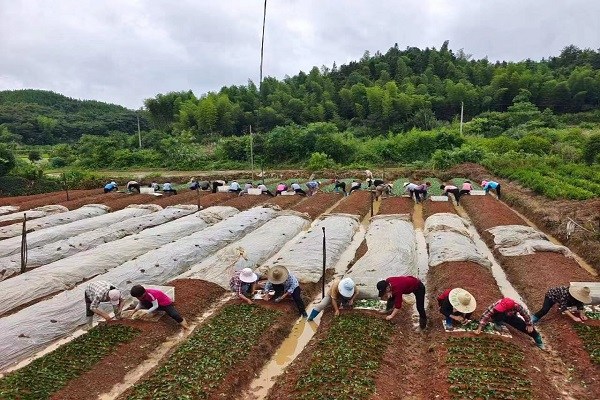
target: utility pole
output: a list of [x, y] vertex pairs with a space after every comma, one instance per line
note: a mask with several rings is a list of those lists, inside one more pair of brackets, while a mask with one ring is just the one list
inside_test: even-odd
[[253, 147], [253, 137], [251, 125], [250, 125], [249, 129], [250, 137], [250, 153], [251, 163], [252, 177], [252, 181], [254, 181], [254, 166]]
[[464, 106], [464, 102], [461, 102], [461, 107], [460, 124], [460, 133], [462, 136], [463, 130], [463, 122]]
[[137, 126], [138, 134], [139, 146], [140, 150], [142, 148], [141, 135], [140, 125], [139, 116], [139, 110], [137, 114], [136, 112], [137, 120]]

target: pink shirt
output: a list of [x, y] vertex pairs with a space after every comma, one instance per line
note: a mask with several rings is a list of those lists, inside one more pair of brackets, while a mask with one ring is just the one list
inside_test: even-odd
[[172, 304], [172, 301], [168, 295], [161, 291], [156, 289], [146, 289], [146, 293], [142, 296], [141, 300], [151, 302], [157, 300], [159, 306], [167, 306]]
[[472, 189], [472, 185], [469, 183], [464, 182], [462, 186], [462, 190], [466, 190], [471, 191]]
[[276, 190], [279, 191], [283, 191], [287, 190], [287, 189], [286, 185], [281, 184], [277, 186]]

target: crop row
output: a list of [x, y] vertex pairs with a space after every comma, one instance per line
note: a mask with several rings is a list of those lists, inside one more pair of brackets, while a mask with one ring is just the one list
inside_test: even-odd
[[[345, 313], [334, 319], [324, 338], [316, 342], [313, 353], [309, 355], [308, 364], [295, 371], [298, 375], [298, 380], [293, 384], [293, 399], [330, 399], [335, 392], [335, 398], [340, 400], [351, 399], [365, 399], [371, 396], [375, 387], [375, 376], [380, 367], [381, 359], [383, 355], [381, 349], [386, 347], [390, 339], [392, 328], [389, 323], [380, 318], [357, 312], [358, 313]], [[270, 392], [270, 398], [280, 398], [280, 393], [276, 390]]]
[[242, 360], [247, 357], [250, 351], [255, 345], [263, 332], [280, 316], [281, 312], [246, 304], [236, 304], [227, 306], [212, 319], [194, 331], [191, 337], [182, 345], [147, 379], [135, 385], [127, 399], [139, 399], [207, 398], [222, 382], [225, 376]]
[[25, 367], [8, 374], [0, 380], [0, 398], [7, 400], [47, 399], [70, 381], [90, 369], [100, 360], [108, 354], [116, 350], [116, 346], [130, 341], [138, 335], [139, 331], [133, 328], [121, 325], [99, 325], [87, 333], [60, 347], [56, 350], [33, 361]]
[[525, 370], [521, 367], [524, 356], [518, 347], [510, 343], [501, 340], [484, 337], [452, 337], [446, 341], [448, 353], [446, 361], [450, 367], [448, 378], [450, 385], [450, 392], [453, 398], [468, 399], [490, 398], [499, 399], [526, 399], [532, 397], [531, 381], [527, 379]]
[[577, 324], [579, 325], [574, 325], [576, 332], [583, 342], [586, 349], [589, 354], [591, 359], [595, 364], [600, 365], [600, 326], [595, 325], [591, 326]]

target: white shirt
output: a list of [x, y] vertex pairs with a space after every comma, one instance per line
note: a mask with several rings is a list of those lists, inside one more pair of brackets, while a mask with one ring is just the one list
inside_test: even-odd
[[172, 190], [172, 186], [170, 182], [169, 184], [168, 182], [163, 184], [163, 191], [165, 191]]
[[413, 183], [409, 183], [405, 188], [404, 192], [413, 191], [419, 188], [419, 186]]
[[301, 189], [301, 187], [298, 183], [294, 183], [291, 185], [292, 189], [296, 190]]
[[230, 184], [230, 190], [236, 190], [240, 189], [240, 186], [238, 182], [235, 181]]
[[259, 184], [257, 188], [261, 190], [262, 191], [266, 191], [268, 190], [266, 186], [263, 184]]

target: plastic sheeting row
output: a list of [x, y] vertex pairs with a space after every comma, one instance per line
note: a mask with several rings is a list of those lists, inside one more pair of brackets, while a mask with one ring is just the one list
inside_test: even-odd
[[[277, 212], [270, 208], [255, 208], [236, 214], [233, 208], [217, 207], [233, 216], [205, 229], [146, 253], [136, 259], [125, 263], [101, 275], [95, 277], [95, 280], [106, 280], [126, 292], [134, 284], [164, 284], [183, 272], [193, 264], [217, 251], [225, 246], [238, 240], [249, 232], [259, 227], [276, 216]], [[0, 319], [0, 354], [4, 354], [0, 361], [0, 371], [30, 355], [41, 350], [54, 341], [72, 332], [86, 323], [85, 310], [83, 299], [87, 283], [83, 283], [70, 290], [65, 291], [13, 314]], [[169, 223], [180, 225], [183, 220], [198, 217], [194, 215]], [[209, 211], [215, 207], [210, 207], [200, 213]]]
[[332, 268], [343, 252], [350, 244], [354, 235], [359, 228], [359, 221], [355, 215], [343, 214], [332, 214], [324, 216], [313, 225], [307, 232], [303, 234], [294, 242], [276, 260], [269, 260], [257, 270], [260, 274], [264, 274], [272, 265], [280, 265], [285, 267], [296, 275], [300, 282], [307, 283], [316, 283], [321, 279], [323, 266], [323, 228], [325, 228], [326, 244], [326, 265]]
[[479, 251], [473, 240], [469, 231], [469, 223], [458, 215], [450, 213], [437, 213], [427, 218], [425, 222], [424, 234], [428, 245], [429, 255], [429, 266], [436, 266], [448, 262], [471, 261], [486, 267], [491, 267], [491, 262], [483, 253]]
[[16, 212], [20, 209], [19, 208], [18, 206], [0, 206], [0, 215], [4, 215]]
[[[129, 218], [148, 214], [155, 211], [162, 209], [162, 207], [155, 205], [133, 205], [121, 210], [114, 212], [83, 219], [50, 228], [37, 230], [27, 233], [27, 244], [29, 249], [38, 247], [96, 229], [120, 222]], [[17, 236], [0, 241], [0, 256], [7, 256], [20, 253], [21, 237]]]
[[548, 236], [532, 227], [521, 225], [506, 225], [504, 226], [498, 226], [486, 230], [491, 233], [494, 237], [495, 248], [504, 256], [517, 256], [533, 254], [536, 252], [556, 252], [572, 258], [572, 253], [567, 247], [555, 244], [549, 241]]
[[[27, 231], [35, 231], [70, 223], [80, 220], [104, 214], [109, 212], [110, 208], [101, 204], [90, 204], [74, 210], [62, 213], [42, 217], [26, 223], [26, 227]], [[22, 231], [22, 223], [16, 223], [11, 225], [0, 227], [0, 239], [5, 239], [21, 235]]]
[[360, 289], [359, 298], [378, 298], [378, 292], [376, 288], [377, 282], [391, 276], [410, 275], [417, 276], [417, 241], [413, 225], [410, 221], [410, 216], [402, 214], [374, 216], [365, 237], [368, 250], [351, 268], [345, 276], [352, 278]]
[[[274, 255], [290, 240], [309, 226], [308, 216], [290, 211], [286, 211], [256, 230], [247, 235], [235, 243], [224, 248], [203, 261], [191, 267], [189, 271], [182, 274], [177, 278], [193, 278], [207, 280], [228, 289], [230, 278], [235, 271], [247, 267], [254, 269]], [[242, 249], [246, 259], [241, 257], [239, 249]]]
[[[29, 250], [27, 256], [27, 268], [29, 269], [52, 263], [53, 262], [113, 241], [138, 233], [145, 229], [160, 225], [193, 213], [197, 210], [197, 206], [185, 205], [168, 207], [159, 211], [126, 219], [120, 222], [111, 224], [102, 228], [98, 228], [66, 239], [60, 240], [38, 247]], [[20, 270], [20, 254], [14, 254], [7, 257], [0, 258], [0, 281], [17, 274]], [[152, 208], [147, 207], [139, 211], [151, 212]], [[153, 204], [158, 209], [162, 208]]]
[[[94, 248], [54, 262], [4, 281], [0, 282], [0, 315], [22, 305], [51, 294], [70, 289], [79, 282], [92, 278], [126, 262], [173, 241], [189, 235], [232, 215], [238, 210], [231, 207], [210, 207], [205, 210], [156, 227], [145, 230], [135, 235], [129, 236], [119, 240], [101, 245]], [[175, 252], [171, 257], [178, 256]]]
[[[69, 211], [68, 208], [61, 205], [48, 205], [39, 207], [20, 212], [17, 212], [19, 207], [10, 206], [6, 207], [0, 207], [0, 222], [7, 222], [12, 221], [16, 222], [18, 221], [22, 221], [25, 213], [28, 220], [35, 219], [47, 216], [65, 212]], [[2, 210], [7, 210], [7, 212], [3, 213]]]

